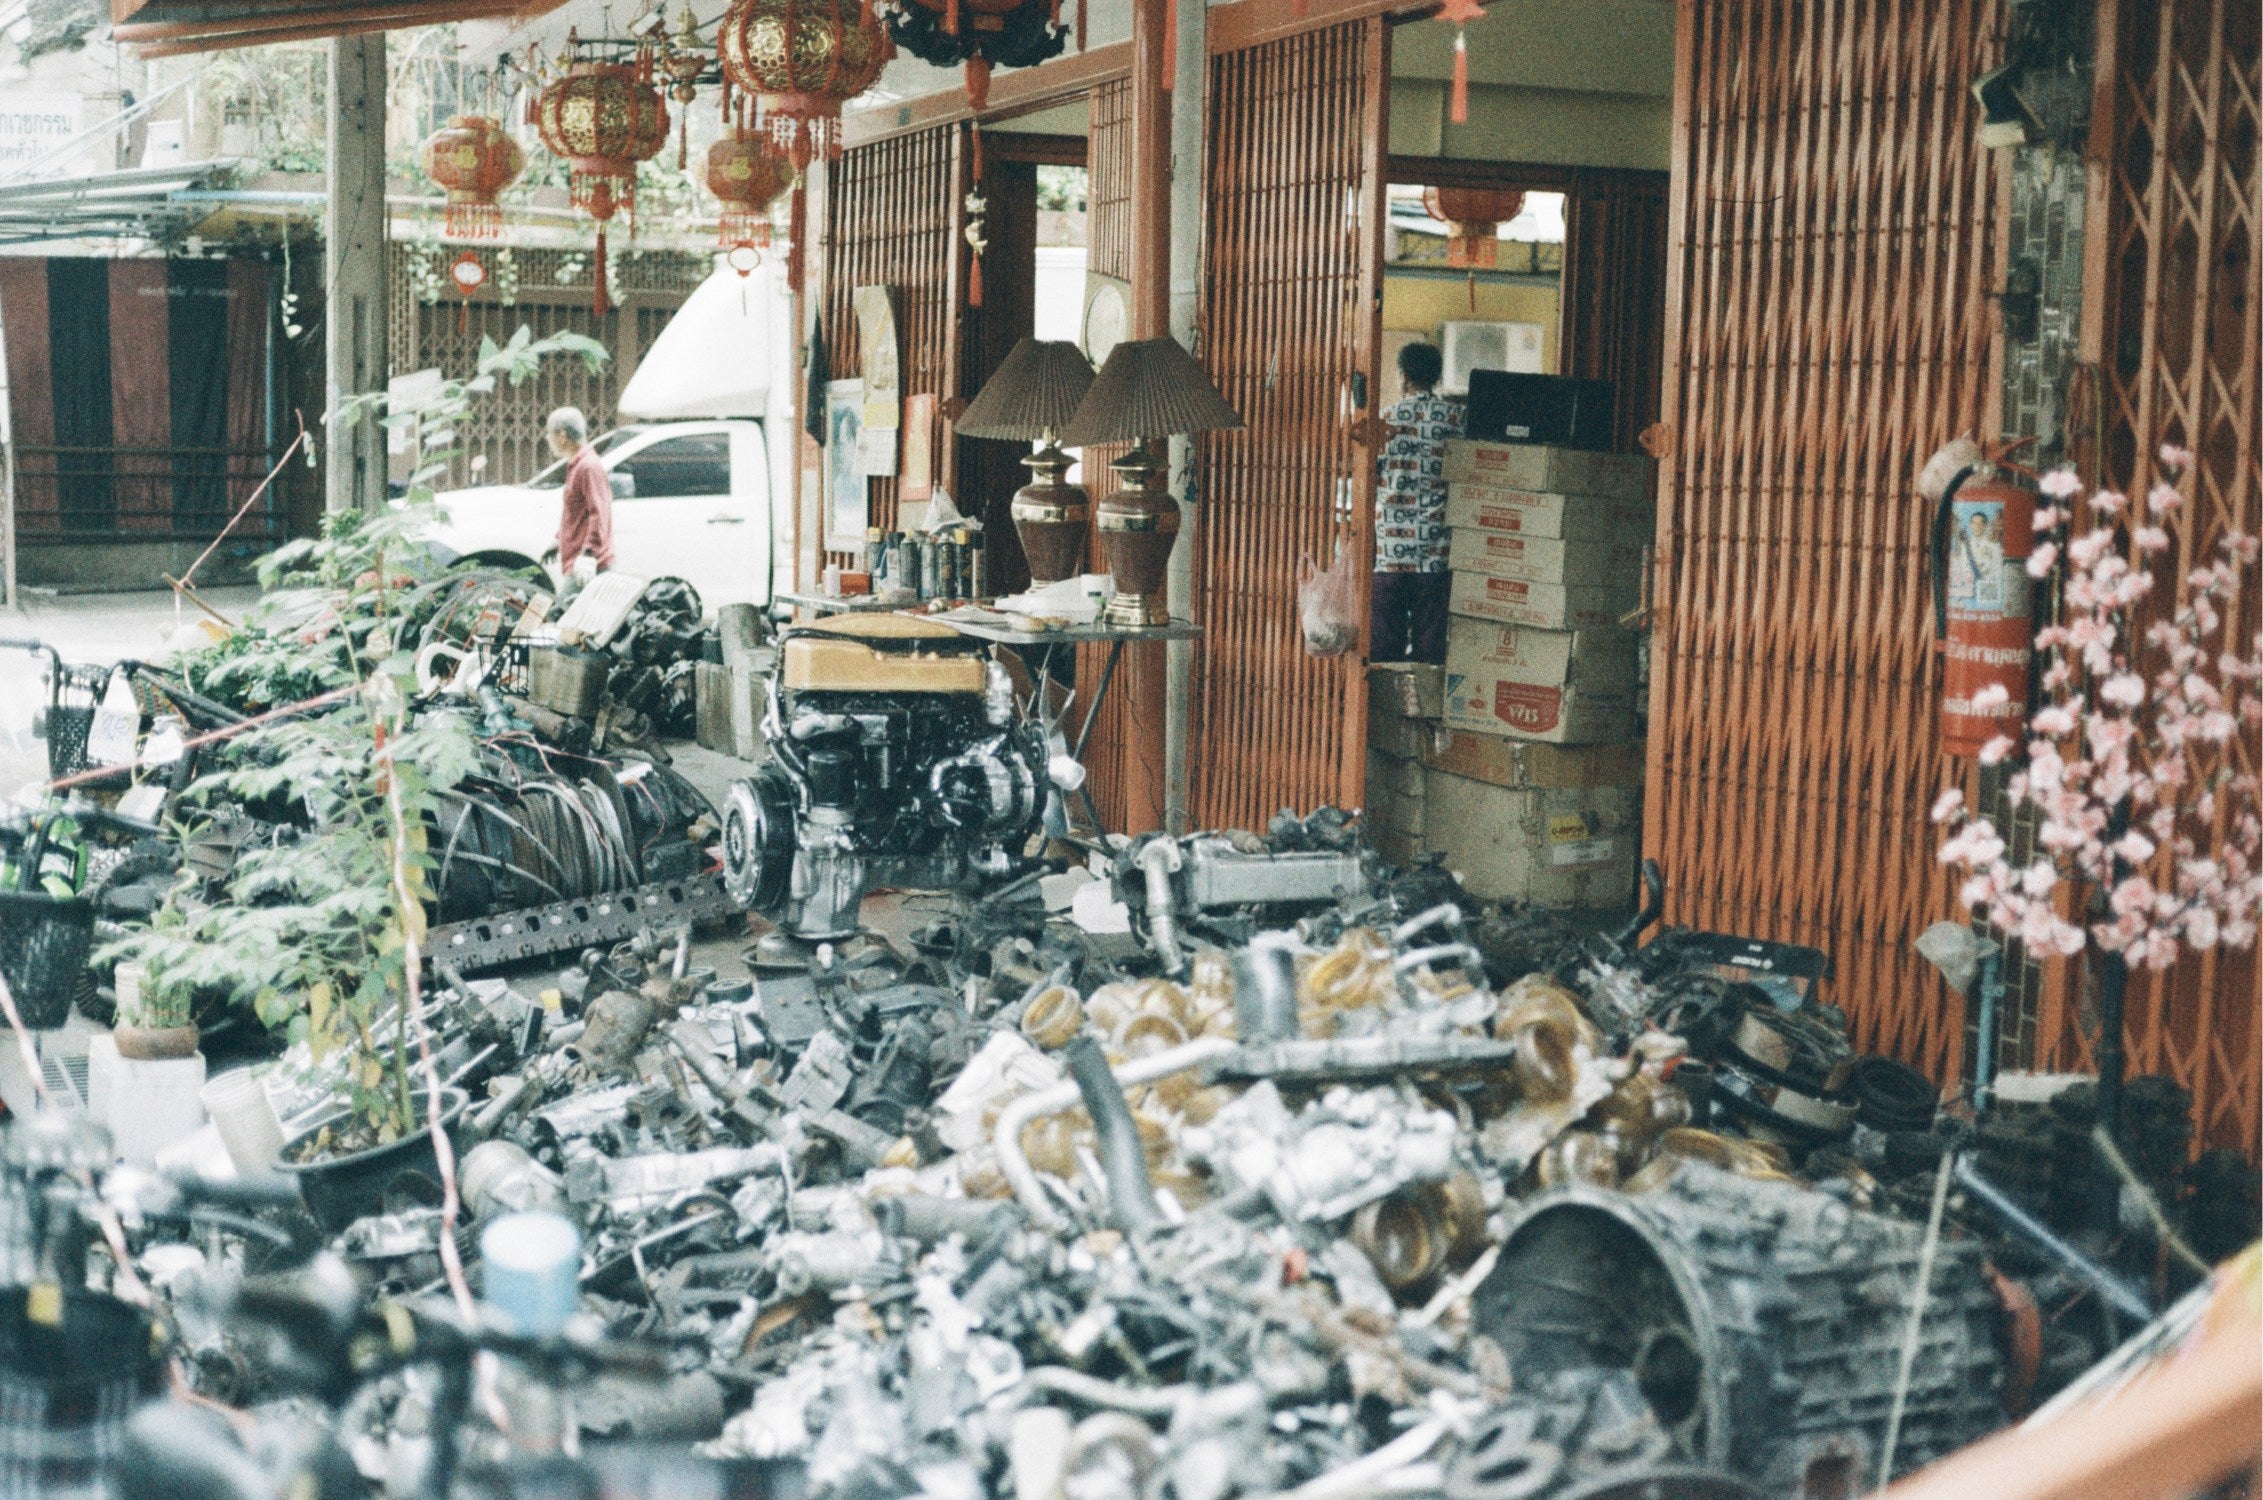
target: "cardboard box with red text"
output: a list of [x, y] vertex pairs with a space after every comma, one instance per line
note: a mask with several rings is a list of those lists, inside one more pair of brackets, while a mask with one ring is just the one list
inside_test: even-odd
[[1485, 484], [1467, 482], [1448, 485], [1444, 521], [1451, 528], [1572, 541], [1640, 544], [1650, 539], [1654, 529], [1653, 511], [1647, 500], [1614, 500], [1583, 496], [1523, 491]]
[[1573, 541], [1470, 528], [1457, 528], [1451, 531], [1448, 561], [1451, 572], [1604, 592], [1620, 603], [1622, 614], [1639, 604], [1644, 539]]
[[1508, 489], [1640, 501], [1650, 495], [1651, 460], [1642, 455], [1616, 454], [1538, 444], [1514, 444], [1458, 439], [1446, 442], [1442, 476], [1449, 482], [1476, 482]]
[[1635, 730], [1636, 636], [1621, 629], [1563, 631], [1504, 626], [1480, 620], [1457, 618], [1449, 620], [1444, 722], [1449, 729], [1567, 744], [1609, 744], [1632, 739]]
[[1455, 615], [1532, 628], [1569, 631], [1619, 629], [1621, 619], [1635, 607], [1635, 597], [1615, 589], [1573, 587], [1455, 572], [1450, 586], [1449, 611]]

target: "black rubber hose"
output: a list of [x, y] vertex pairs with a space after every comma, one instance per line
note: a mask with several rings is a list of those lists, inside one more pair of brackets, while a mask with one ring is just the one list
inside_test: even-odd
[[1090, 1036], [1078, 1036], [1064, 1049], [1068, 1068], [1082, 1096], [1097, 1137], [1099, 1160], [1107, 1181], [1112, 1222], [1127, 1233], [1139, 1233], [1164, 1227], [1165, 1219], [1157, 1207], [1136, 1125], [1098, 1042]]

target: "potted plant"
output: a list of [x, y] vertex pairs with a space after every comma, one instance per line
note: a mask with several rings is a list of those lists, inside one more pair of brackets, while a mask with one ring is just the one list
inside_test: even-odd
[[202, 1037], [192, 1014], [193, 993], [176, 985], [149, 985], [144, 965], [129, 961], [117, 964], [113, 979], [117, 1003], [112, 1036], [120, 1056], [138, 1060], [184, 1058], [196, 1055]]
[[[448, 1128], [465, 1097], [417, 1073], [418, 967], [429, 898], [427, 837], [442, 794], [475, 769], [479, 748], [464, 714], [413, 711], [414, 671], [404, 603], [447, 570], [419, 539], [431, 520], [429, 481], [446, 455], [418, 454], [418, 487], [383, 514], [329, 516], [321, 537], [287, 544], [259, 564], [264, 597], [235, 634], [180, 666], [199, 689], [263, 711], [298, 704], [230, 742], [219, 767], [189, 790], [190, 805], [230, 802], [287, 813], [287, 833], [240, 851], [215, 902], [175, 894], [150, 927], [109, 950], [142, 966], [144, 994], [183, 995], [221, 989], [249, 1002], [265, 1024], [304, 1044], [332, 1088], [334, 1108], [286, 1141], [278, 1167], [295, 1175], [316, 1218], [337, 1228], [369, 1210], [398, 1171], [435, 1169], [433, 1127]], [[604, 351], [572, 334], [533, 342], [524, 328], [508, 347], [486, 341], [474, 379], [445, 385], [441, 405], [422, 411], [449, 426], [499, 378], [523, 380], [544, 355], [568, 349], [595, 363]]]

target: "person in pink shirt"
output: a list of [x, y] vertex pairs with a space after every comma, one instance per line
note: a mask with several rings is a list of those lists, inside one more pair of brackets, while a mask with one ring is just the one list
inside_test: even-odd
[[586, 555], [597, 573], [613, 566], [610, 477], [595, 449], [589, 444], [587, 419], [579, 409], [568, 405], [552, 411], [545, 421], [546, 437], [555, 454], [569, 462], [564, 479], [557, 549], [560, 574], [574, 577], [578, 561]]

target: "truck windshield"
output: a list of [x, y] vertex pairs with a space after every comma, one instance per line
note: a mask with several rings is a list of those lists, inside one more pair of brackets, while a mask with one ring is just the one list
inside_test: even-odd
[[[596, 438], [592, 445], [601, 458], [624, 442], [643, 431], [643, 427], [631, 426], [611, 431]], [[553, 489], [562, 487], [568, 460], [557, 460], [526, 483], [530, 488]]]

